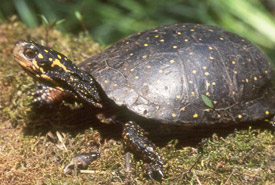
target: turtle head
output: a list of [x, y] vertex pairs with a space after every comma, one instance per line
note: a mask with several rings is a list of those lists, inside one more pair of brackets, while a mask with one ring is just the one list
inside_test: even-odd
[[73, 75], [75, 72], [76, 66], [72, 64], [70, 60], [62, 54], [38, 44], [30, 41], [18, 41], [15, 45], [13, 52], [15, 59], [19, 65], [33, 77], [38, 80], [53, 86], [57, 86], [59, 85], [56, 79], [67, 74]]
[[34, 78], [40, 82], [60, 90], [68, 92], [75, 96], [79, 97], [92, 104], [100, 108], [99, 102], [100, 100], [98, 92], [97, 93], [96, 83], [91, 75], [81, 70], [74, 64], [67, 57], [60, 53], [31, 41], [20, 41], [15, 44], [13, 52], [14, 57], [17, 63], [27, 72]]

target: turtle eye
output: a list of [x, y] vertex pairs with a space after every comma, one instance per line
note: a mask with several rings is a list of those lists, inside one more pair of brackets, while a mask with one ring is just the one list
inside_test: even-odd
[[36, 57], [37, 53], [38, 52], [33, 49], [29, 48], [27, 48], [26, 50], [25, 48], [24, 55], [31, 59]]

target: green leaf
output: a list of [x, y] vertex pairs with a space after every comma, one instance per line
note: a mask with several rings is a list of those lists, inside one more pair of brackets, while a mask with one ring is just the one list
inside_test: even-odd
[[50, 24], [49, 23], [47, 19], [44, 15], [40, 15], [41, 18], [43, 23], [46, 25]]
[[78, 20], [81, 21], [83, 20], [83, 18], [80, 12], [79, 11], [75, 11], [75, 15]]
[[66, 19], [62, 19], [57, 21], [56, 20], [56, 25], [58, 25], [64, 22], [65, 20]]
[[203, 95], [201, 95], [202, 100], [206, 106], [211, 107], [209, 108], [213, 108], [214, 107], [212, 102], [207, 96]]

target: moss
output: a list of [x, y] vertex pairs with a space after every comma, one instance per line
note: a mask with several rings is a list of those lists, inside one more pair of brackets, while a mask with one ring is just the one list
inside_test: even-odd
[[[4, 184], [90, 184], [94, 183], [111, 184], [153, 184], [145, 175], [142, 165], [142, 161], [136, 159], [132, 156], [130, 173], [125, 168], [125, 150], [120, 137], [120, 129], [113, 126], [102, 126], [93, 118], [92, 110], [88, 110], [80, 105], [63, 104], [57, 107], [45, 108], [35, 108], [31, 103], [32, 99], [28, 94], [36, 88], [31, 78], [26, 75], [14, 61], [11, 53], [15, 42], [21, 39], [30, 38], [44, 45], [45, 30], [43, 26], [33, 29], [27, 28], [14, 17], [8, 23], [0, 23], [0, 86], [1, 90], [0, 105], [2, 121], [0, 125], [0, 181]], [[274, 184], [275, 167], [274, 156], [274, 133], [270, 129], [250, 128], [236, 131], [222, 137], [215, 134], [203, 143], [201, 153], [198, 147], [180, 145], [176, 139], [159, 148], [160, 153], [164, 156], [166, 176], [162, 184]], [[76, 61], [81, 61], [101, 51], [102, 47], [84, 34], [77, 37], [67, 34], [63, 34], [53, 29], [50, 33], [50, 45]], [[85, 173], [80, 173], [76, 176], [67, 176], [61, 173], [64, 167], [76, 153], [94, 151], [101, 152], [101, 158], [93, 162]], [[194, 167], [188, 172], [192, 166]]]

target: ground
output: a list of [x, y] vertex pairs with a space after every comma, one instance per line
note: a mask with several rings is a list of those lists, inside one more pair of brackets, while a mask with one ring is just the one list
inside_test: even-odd
[[[23, 24], [17, 21], [16, 17], [12, 17], [8, 22], [0, 22], [0, 119], [0, 184], [153, 184], [159, 184], [149, 180], [143, 170], [141, 161], [131, 156], [131, 169], [125, 168], [125, 155], [127, 150], [123, 145], [120, 134], [121, 129], [113, 125], [103, 126], [93, 117], [91, 110], [74, 103], [65, 103], [52, 107], [37, 107], [32, 104], [32, 98], [30, 94], [35, 88], [34, 82], [15, 62], [12, 55], [12, 50], [15, 42], [21, 39], [31, 39], [45, 45], [46, 30], [44, 26], [33, 29], [26, 28]], [[259, 126], [245, 127], [233, 130], [222, 136], [211, 131], [211, 136], [205, 138], [203, 144], [189, 144], [172, 138], [168, 143], [157, 144], [159, 152], [164, 156], [166, 176], [163, 180], [163, 184], [275, 184], [275, 150], [274, 129], [266, 123], [264, 127]], [[75, 61], [81, 61], [90, 56], [100, 52], [103, 48], [92, 40], [86, 33], [75, 36], [68, 34], [63, 34], [52, 28], [49, 32], [49, 46], [63, 53]], [[101, 157], [90, 165], [87, 170], [78, 171], [78, 176], [64, 175], [62, 171], [64, 167], [77, 152], [101, 152]]]

